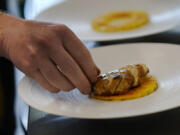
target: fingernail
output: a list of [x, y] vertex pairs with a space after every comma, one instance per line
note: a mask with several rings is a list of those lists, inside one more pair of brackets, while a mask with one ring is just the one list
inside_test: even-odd
[[97, 74], [98, 76], [101, 72], [99, 68], [97, 66]]

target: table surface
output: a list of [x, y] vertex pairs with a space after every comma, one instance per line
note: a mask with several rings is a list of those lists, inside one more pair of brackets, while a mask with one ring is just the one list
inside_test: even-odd
[[[120, 134], [131, 135], [129, 134], [150, 135], [169, 135], [171, 134], [176, 135], [180, 135], [180, 108], [158, 113], [148, 115], [129, 118], [121, 119], [113, 119], [99, 120], [81, 119], [77, 119], [60, 116], [51, 115], [37, 110], [30, 107], [29, 111], [28, 128], [28, 135], [69, 135], [76, 134], [80, 135], [101, 134], [111, 134], [119, 132]], [[180, 44], [180, 25], [172, 30], [162, 33], [150, 36], [127, 40], [114, 41], [102, 42], [84, 42], [87, 48], [102, 47], [100, 46], [114, 45], [123, 43], [146, 42], [150, 42], [171, 43]], [[25, 11], [25, 15], [26, 19], [32, 19], [36, 14], [52, 5], [63, 0], [51, 0], [51, 2], [47, 0], [27, 0]], [[35, 12], [28, 12], [33, 10]]]

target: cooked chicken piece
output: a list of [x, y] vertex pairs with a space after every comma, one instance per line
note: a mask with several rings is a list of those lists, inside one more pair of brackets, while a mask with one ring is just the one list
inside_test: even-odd
[[93, 94], [96, 95], [109, 96], [114, 95], [118, 95], [123, 94], [128, 92], [131, 88], [136, 87], [140, 85], [144, 77], [148, 74], [149, 70], [146, 66], [147, 65], [142, 64], [139, 64], [135, 65], [128, 65], [119, 69], [99, 76], [97, 81], [93, 87]]

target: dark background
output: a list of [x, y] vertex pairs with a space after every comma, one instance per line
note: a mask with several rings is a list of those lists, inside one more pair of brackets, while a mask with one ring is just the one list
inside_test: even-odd
[[12, 63], [7, 60], [3, 58], [0, 58], [0, 76], [1, 84], [0, 82], [2, 88], [3, 98], [3, 116], [0, 120], [0, 134], [8, 135], [12, 135], [14, 131], [15, 127], [14, 107], [14, 97], [15, 93], [14, 81], [14, 68], [12, 64]]
[[[2, 107], [4, 114], [3, 112], [3, 117], [0, 118], [0, 135], [13, 135], [15, 128], [15, 124], [14, 107], [14, 99], [15, 93], [14, 76], [14, 69], [13, 64], [9, 61], [5, 59], [0, 57], [0, 83], [2, 88], [3, 104], [3, 109]], [[5, 0], [1, 0], [0, 3], [0, 10], [4, 12], [8, 12], [7, 9], [7, 1]]]

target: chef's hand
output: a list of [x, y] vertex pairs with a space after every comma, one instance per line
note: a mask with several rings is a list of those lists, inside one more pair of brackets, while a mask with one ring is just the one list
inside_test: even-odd
[[47, 23], [28, 21], [20, 19], [15, 18], [1, 13], [0, 18], [0, 55], [12, 61], [14, 65], [27, 75], [31, 77], [37, 81], [40, 85], [51, 92], [58, 92], [59, 90], [68, 91], [72, 90], [74, 88], [78, 88], [83, 94], [87, 94], [91, 92], [91, 83], [95, 82], [99, 71], [97, 67], [93, 61], [91, 56], [89, 52], [83, 44], [75, 35], [69, 28], [64, 25], [58, 25]]

